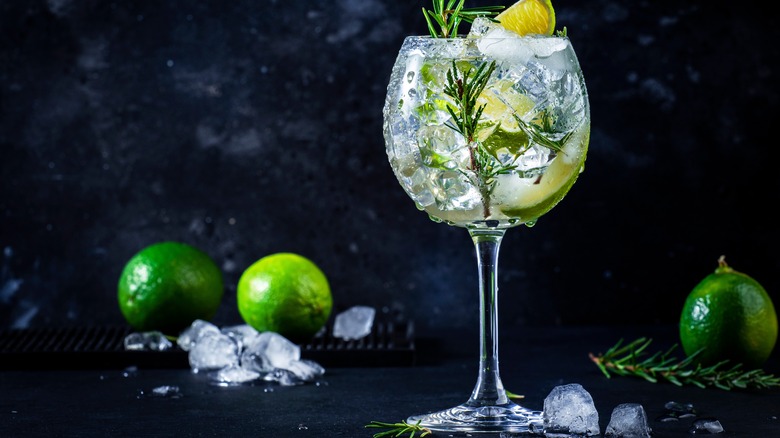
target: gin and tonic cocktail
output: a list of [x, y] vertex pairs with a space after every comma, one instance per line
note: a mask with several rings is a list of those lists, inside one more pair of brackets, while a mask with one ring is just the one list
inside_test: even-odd
[[477, 383], [469, 399], [455, 407], [427, 414], [411, 416], [409, 420], [432, 430], [478, 432], [508, 431], [521, 433], [541, 431], [541, 412], [517, 405], [508, 398], [501, 382], [498, 366], [498, 324], [497, 267], [499, 246], [506, 229], [523, 224], [530, 226], [562, 200], [583, 170], [590, 135], [590, 111], [584, 79], [571, 42], [566, 36], [520, 36], [493, 25], [487, 20], [478, 20], [468, 37], [442, 38], [411, 36], [404, 40], [391, 73], [384, 110], [384, 135], [388, 158], [397, 179], [418, 209], [425, 211], [431, 220], [467, 229], [476, 248], [480, 281], [480, 362]]

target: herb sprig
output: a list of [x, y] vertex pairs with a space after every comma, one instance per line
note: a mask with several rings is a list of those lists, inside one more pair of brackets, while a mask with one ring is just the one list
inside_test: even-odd
[[385, 431], [378, 432], [373, 435], [373, 438], [394, 437], [400, 437], [405, 434], [409, 434], [409, 438], [415, 437], [418, 432], [420, 433], [419, 437], [424, 437], [432, 434], [431, 430], [421, 426], [419, 420], [416, 424], [411, 424], [405, 421], [396, 423], [392, 423], [373, 421], [363, 427], [368, 428], [376, 428], [389, 429]]
[[445, 6], [445, 0], [432, 0], [433, 6], [433, 10], [427, 9], [423, 7], [422, 11], [430, 33], [433, 38], [446, 38], [458, 36], [458, 27], [462, 21], [472, 23], [475, 18], [482, 16], [495, 21], [491, 18], [498, 14], [505, 6], [489, 6], [474, 8], [463, 8], [465, 0], [448, 0]]
[[604, 353], [599, 355], [589, 354], [590, 358], [609, 379], [613, 375], [640, 377], [652, 383], [664, 380], [679, 386], [690, 384], [701, 388], [714, 387], [724, 390], [739, 389], [762, 389], [780, 387], [780, 377], [765, 373], [762, 369], [744, 370], [741, 364], [729, 365], [727, 360], [705, 367], [697, 363], [696, 358], [704, 349], [699, 350], [680, 361], [671, 355], [677, 347], [677, 343], [665, 352], [657, 352], [647, 357], [647, 349], [653, 340], [643, 337], [624, 345], [622, 339]]
[[492, 60], [491, 64], [481, 63], [476, 69], [470, 66], [464, 70], [460, 70], [453, 59], [451, 70], [447, 70], [446, 77], [447, 83], [443, 89], [444, 93], [454, 99], [457, 106], [457, 112], [450, 106], [446, 106], [455, 123], [454, 129], [460, 132], [470, 144], [475, 140], [479, 120], [487, 104], [477, 106], [478, 98], [486, 86], [489, 79], [496, 67], [496, 62]]
[[[420, 425], [420, 421], [413, 424], [408, 423], [406, 420], [400, 422], [392, 423], [376, 421], [372, 421], [363, 427], [368, 428], [375, 428], [388, 429], [384, 431], [375, 433], [372, 438], [380, 438], [389, 437], [398, 438], [402, 437], [406, 434], [408, 434], [410, 438], [414, 438], [418, 432], [420, 433], [419, 437], [424, 437], [432, 434], [431, 430]], [[523, 398], [526, 396], [513, 393], [507, 390], [505, 391], [508, 398], [518, 400]]]
[[559, 152], [563, 149], [563, 145], [566, 143], [573, 133], [573, 131], [568, 133], [558, 140], [551, 139], [546, 133], [554, 132], [553, 127], [553, 120], [551, 115], [546, 111], [542, 113], [541, 126], [525, 122], [516, 114], [513, 115], [520, 129], [536, 143], [554, 151]]
[[[495, 154], [486, 148], [479, 139], [478, 131], [482, 116], [487, 104], [478, 105], [478, 101], [496, 67], [496, 61], [482, 63], [475, 67], [469, 64], [460, 67], [453, 61], [452, 66], [446, 73], [446, 83], [443, 89], [444, 94], [453, 99], [454, 105], [446, 105], [452, 120], [447, 126], [461, 134], [468, 144], [470, 159], [469, 171], [460, 171], [480, 190], [485, 218], [491, 214], [489, 201], [497, 181], [497, 176], [510, 173], [518, 167], [514, 163], [527, 148], [518, 149], [509, 163], [501, 162]], [[556, 152], [560, 152], [572, 133], [568, 133], [556, 141], [549, 136], [553, 132], [554, 118], [548, 111], [542, 111], [539, 125], [525, 121], [515, 114], [513, 115], [522, 131], [535, 143]]]
[[488, 217], [490, 213], [490, 196], [495, 186], [497, 175], [506, 174], [517, 167], [513, 165], [506, 165], [496, 160], [478, 139], [477, 135], [482, 114], [487, 104], [477, 105], [478, 99], [484, 90], [490, 77], [496, 69], [496, 60], [489, 63], [481, 63], [475, 67], [470, 65], [461, 69], [453, 60], [452, 67], [446, 73], [446, 84], [443, 89], [444, 94], [452, 98], [455, 103], [454, 107], [448, 104], [447, 109], [454, 123], [447, 126], [463, 135], [468, 145], [470, 162], [469, 169], [471, 173], [460, 171], [477, 186], [482, 200], [484, 217]]

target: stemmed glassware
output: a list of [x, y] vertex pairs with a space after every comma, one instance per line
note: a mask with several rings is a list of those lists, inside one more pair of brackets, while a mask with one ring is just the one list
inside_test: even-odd
[[500, 243], [507, 229], [523, 224], [531, 226], [565, 196], [583, 170], [590, 136], [590, 110], [584, 79], [572, 45], [566, 36], [515, 36], [483, 29], [466, 37], [442, 38], [411, 36], [405, 39], [392, 69], [383, 112], [383, 128], [389, 162], [400, 184], [419, 209], [426, 212], [432, 220], [467, 229], [475, 246], [480, 284], [480, 353], [478, 378], [471, 396], [461, 405], [432, 413], [412, 416], [406, 421], [437, 431], [538, 433], [542, 428], [541, 412], [520, 406], [507, 397], [499, 374], [497, 268]]

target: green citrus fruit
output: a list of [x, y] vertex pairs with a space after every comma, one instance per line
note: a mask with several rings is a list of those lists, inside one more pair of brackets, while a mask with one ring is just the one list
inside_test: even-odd
[[275, 332], [295, 342], [305, 342], [312, 338], [325, 324], [332, 310], [332, 296], [327, 278], [317, 265], [303, 256], [291, 253], [276, 253], [259, 259], [244, 271], [239, 280], [237, 288], [237, 303], [239, 312], [246, 323], [259, 331], [270, 331]]
[[745, 274], [734, 270], [725, 263], [725, 259], [722, 255], [719, 260], [719, 265], [715, 272], [707, 276], [694, 288], [685, 301], [680, 322], [680, 339], [685, 352], [689, 356], [702, 349], [698, 359], [703, 365], [711, 365], [727, 359], [731, 364], [742, 363], [746, 369], [761, 368], [774, 348], [778, 334], [778, 322], [773, 302], [763, 287], [757, 281]]
[[177, 335], [196, 319], [209, 320], [214, 316], [222, 300], [224, 289], [222, 273], [216, 264], [207, 254], [192, 246], [183, 243], [168, 241], [149, 245], [137, 253], [127, 262], [120, 276], [118, 287], [118, 301], [121, 312], [127, 321], [135, 330], [142, 331], [158, 330], [168, 335]]

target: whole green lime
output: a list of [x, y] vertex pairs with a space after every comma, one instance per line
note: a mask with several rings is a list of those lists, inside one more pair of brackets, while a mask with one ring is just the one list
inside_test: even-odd
[[727, 359], [732, 364], [741, 363], [747, 369], [761, 368], [772, 352], [778, 336], [778, 320], [772, 300], [760, 283], [749, 276], [733, 269], [726, 264], [725, 257], [721, 256], [717, 269], [711, 274], [705, 277], [691, 292], [684, 303], [680, 321], [680, 338], [685, 353], [689, 356], [701, 350], [697, 360], [704, 365], [711, 365]]
[[332, 297], [328, 280], [320, 268], [308, 258], [292, 253], [276, 253], [264, 257], [256, 261], [244, 271], [239, 280], [237, 288], [237, 304], [239, 312], [246, 323], [259, 331], [273, 331], [295, 342], [304, 342], [309, 340], [326, 324], [332, 309]]
[[191, 245], [172, 241], [154, 243], [142, 249], [131, 258], [124, 267], [119, 279], [118, 290], [118, 301], [121, 312], [129, 324], [137, 331], [146, 331], [159, 330], [165, 334], [175, 336], [197, 319], [210, 320], [215, 314], [221, 302], [224, 292], [224, 285], [221, 271], [215, 263], [206, 253]]

